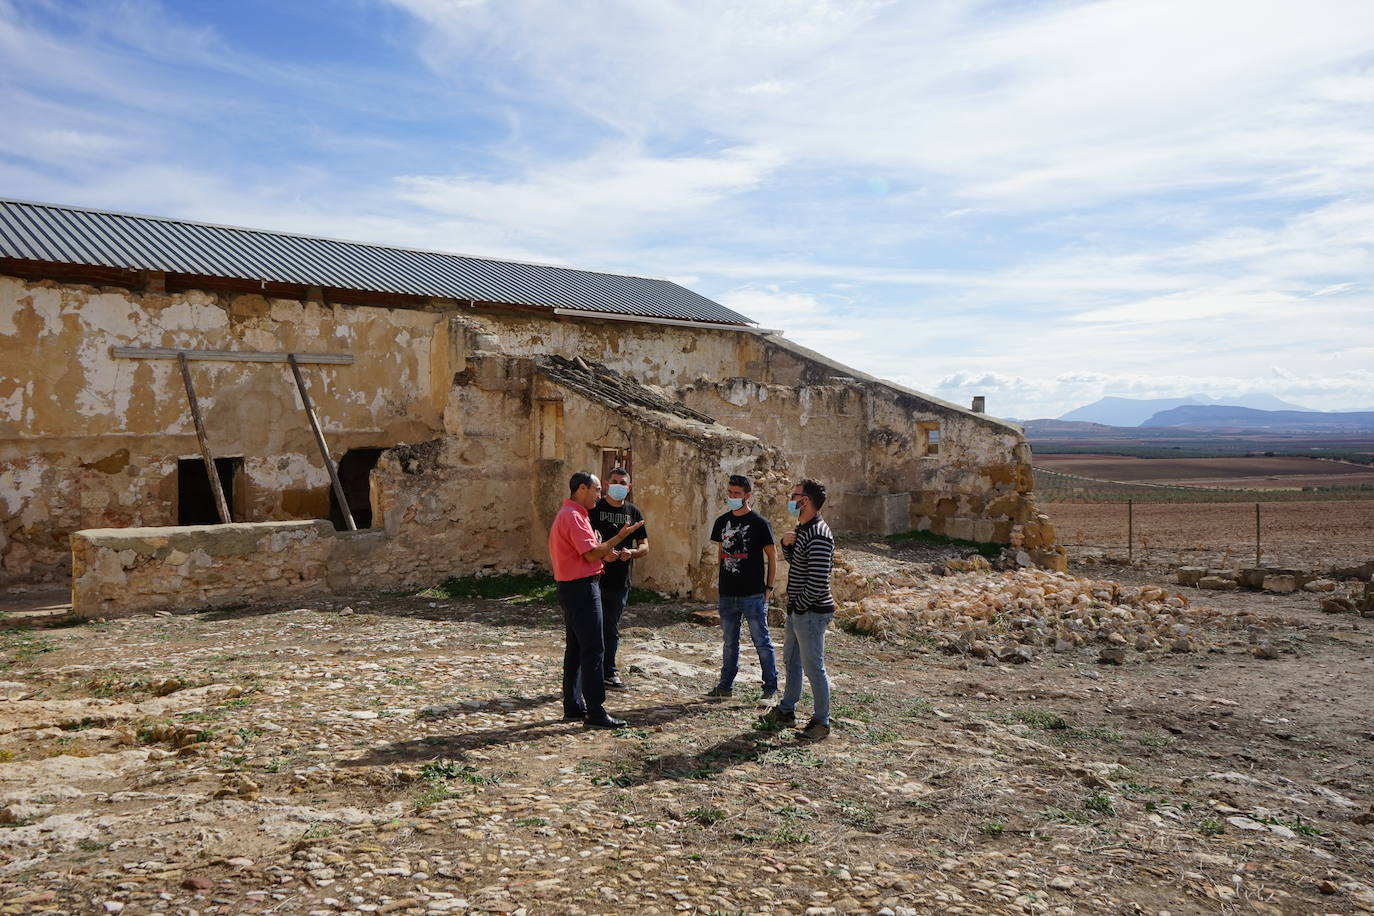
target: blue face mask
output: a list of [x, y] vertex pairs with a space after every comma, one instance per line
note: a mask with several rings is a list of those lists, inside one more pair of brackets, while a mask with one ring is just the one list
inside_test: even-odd
[[736, 511], [742, 508], [744, 504], [744, 500], [741, 498], [727, 498], [726, 503], [728, 508], [732, 511]]
[[629, 486], [622, 484], [610, 484], [607, 489], [607, 495], [612, 499], [619, 501], [625, 500], [629, 492]]
[[800, 510], [799, 502], [796, 500], [789, 500], [787, 506], [787, 510], [790, 516], [796, 517], [799, 516]]

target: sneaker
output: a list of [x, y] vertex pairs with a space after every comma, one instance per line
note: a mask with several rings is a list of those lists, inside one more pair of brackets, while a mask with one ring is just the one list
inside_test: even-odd
[[796, 721], [795, 712], [783, 712], [780, 707], [774, 706], [767, 711], [764, 715], [760, 717], [760, 721], [768, 725], [787, 726], [795, 725]]
[[760, 703], [770, 703], [778, 698], [778, 692], [776, 688], [770, 690], [768, 689], [763, 690], [760, 697]]
[[612, 676], [604, 681], [604, 685], [607, 689], [624, 690], [628, 689], [627, 686], [619, 676]]
[[798, 732], [796, 736], [798, 740], [813, 741], [818, 741], [827, 738], [831, 732], [830, 726], [813, 719], [808, 723], [806, 727]]
[[726, 698], [733, 697], [734, 692], [732, 687], [725, 687], [717, 685], [704, 695], [709, 698]]

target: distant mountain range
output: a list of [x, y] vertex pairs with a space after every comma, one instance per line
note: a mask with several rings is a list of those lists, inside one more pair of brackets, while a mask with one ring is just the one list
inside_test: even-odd
[[1057, 418], [1063, 421], [1081, 421], [1119, 427], [1138, 427], [1160, 412], [1191, 405], [1211, 405], [1246, 408], [1268, 411], [1309, 412], [1309, 408], [1289, 403], [1268, 394], [1253, 394], [1232, 398], [1220, 399], [1201, 394], [1185, 398], [1139, 399], [1116, 397], [1105, 397], [1091, 404], [1070, 411]]
[[1323, 412], [1300, 410], [1262, 410], [1236, 406], [1198, 405], [1184, 405], [1161, 411], [1138, 425], [1145, 428], [1236, 429], [1311, 433], [1320, 432], [1374, 432], [1374, 411], [1352, 412]]

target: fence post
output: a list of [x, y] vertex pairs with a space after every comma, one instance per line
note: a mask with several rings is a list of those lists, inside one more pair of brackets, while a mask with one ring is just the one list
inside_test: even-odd
[[1260, 509], [1260, 504], [1256, 501], [1255, 508], [1255, 565], [1257, 568], [1261, 567], [1261, 532]]
[[1128, 564], [1133, 564], [1133, 500], [1128, 498]]

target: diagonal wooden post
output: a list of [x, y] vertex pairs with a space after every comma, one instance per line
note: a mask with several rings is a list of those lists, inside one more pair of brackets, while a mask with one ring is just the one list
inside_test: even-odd
[[201, 453], [221, 523], [229, 524], [231, 520], [229, 509], [209, 446], [205, 428], [190, 374], [186, 354], [183, 350], [177, 354]]
[[335, 465], [332, 460], [295, 355], [291, 353], [286, 356], [290, 365], [319, 449], [332, 482], [333, 489], [339, 504], [343, 518], [349, 531], [356, 531], [357, 527], [353, 517]]

